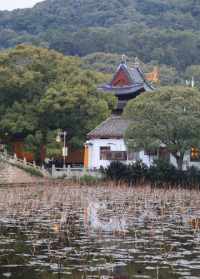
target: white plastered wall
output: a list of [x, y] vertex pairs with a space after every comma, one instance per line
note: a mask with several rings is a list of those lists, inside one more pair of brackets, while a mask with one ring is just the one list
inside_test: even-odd
[[[110, 147], [111, 151], [127, 151], [127, 149], [125, 143], [123, 139], [92, 139], [87, 142], [89, 154], [89, 169], [98, 169], [102, 166], [103, 167], [108, 167], [110, 163], [110, 161], [106, 160], [100, 160], [100, 147]], [[144, 154], [144, 150], [140, 152], [139, 151], [137, 156], [138, 160], [140, 160], [148, 166], [152, 165], [153, 159], [153, 158], [148, 156]], [[130, 161], [126, 160], [128, 161], [122, 161], [125, 163], [132, 163], [136, 161]]]
[[[125, 143], [123, 139], [92, 139], [87, 142], [89, 153], [89, 169], [98, 169], [102, 166], [103, 167], [108, 167], [110, 163], [110, 161], [104, 160], [100, 160], [100, 147], [106, 147], [106, 146], [111, 148], [111, 151], [127, 151], [127, 149]], [[144, 151], [140, 151], [137, 155], [137, 159], [140, 160], [149, 167], [152, 164], [155, 157], [151, 157], [147, 155], [146, 156]], [[185, 155], [184, 160], [184, 165], [183, 167], [185, 171], [188, 167], [194, 166], [200, 169], [200, 162], [191, 162], [190, 159], [190, 153], [189, 153]], [[177, 167], [176, 158], [172, 155], [170, 155], [170, 162], [176, 167]], [[132, 163], [136, 161], [130, 161], [126, 160], [128, 161], [123, 161], [123, 163]]]

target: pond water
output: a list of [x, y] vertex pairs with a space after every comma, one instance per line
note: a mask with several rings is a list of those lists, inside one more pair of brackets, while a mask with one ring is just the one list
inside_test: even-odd
[[84, 278], [93, 279], [97, 278], [108, 279], [125, 279], [129, 278], [164, 279], [186, 278], [195, 279], [200, 278], [200, 195], [199, 191], [179, 190], [153, 190], [149, 187], [130, 188], [122, 187], [89, 187], [39, 186], [32, 187], [8, 188], [0, 188], [0, 278], [23, 279], [54, 279], [59, 278], [80, 279]]

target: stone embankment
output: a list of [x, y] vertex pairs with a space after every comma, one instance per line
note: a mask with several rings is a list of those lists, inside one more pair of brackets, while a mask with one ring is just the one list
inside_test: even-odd
[[41, 181], [41, 178], [37, 177], [31, 175], [25, 171], [21, 169], [4, 162], [1, 162], [0, 165], [0, 185], [11, 184], [22, 184], [35, 183]]

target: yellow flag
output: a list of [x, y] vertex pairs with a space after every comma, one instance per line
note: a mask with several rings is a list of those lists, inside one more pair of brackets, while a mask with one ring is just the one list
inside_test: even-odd
[[160, 81], [160, 72], [158, 67], [154, 67], [153, 71], [147, 74], [146, 73], [146, 78], [147, 80], [152, 82], [159, 83]]

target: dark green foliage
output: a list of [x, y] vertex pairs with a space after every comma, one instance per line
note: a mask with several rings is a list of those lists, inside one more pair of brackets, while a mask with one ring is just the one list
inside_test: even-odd
[[146, 63], [153, 61], [160, 64], [164, 64], [174, 66], [180, 71], [191, 65], [200, 64], [199, 47], [200, 49], [200, 23], [199, 19], [200, 11], [200, 2], [195, 0], [128, 0], [124, 1], [120, 0], [104, 0], [100, 1], [96, 0], [48, 0], [38, 4], [32, 9], [17, 10], [12, 12], [5, 11], [0, 13], [0, 48], [8, 48], [20, 43], [31, 43], [37, 45], [49, 47], [60, 51], [66, 54], [83, 56], [95, 52], [118, 53], [120, 54], [125, 53], [131, 56], [138, 56]]
[[147, 179], [154, 185], [161, 186], [165, 185], [170, 186], [183, 186], [187, 187], [200, 186], [200, 170], [194, 167], [190, 167], [187, 171], [182, 171], [177, 169], [167, 161], [161, 160], [156, 160], [153, 165], [149, 168], [148, 173]]
[[164, 183], [170, 183], [172, 184], [179, 183], [179, 178], [177, 169], [167, 161], [163, 160], [156, 160], [153, 165], [149, 168], [148, 173], [148, 179], [153, 183], [158, 185], [162, 185]]
[[188, 151], [194, 146], [199, 149], [200, 145], [200, 91], [197, 89], [191, 88], [184, 86], [174, 86], [172, 87], [164, 87], [154, 93], [142, 94], [135, 99], [129, 102], [124, 111], [124, 116], [131, 122], [126, 132], [125, 137], [126, 142], [130, 150], [152, 150], [150, 149], [158, 150], [162, 142], [168, 150], [175, 157], [178, 168], [182, 170], [184, 157]]
[[194, 167], [189, 168], [187, 171], [182, 171], [177, 169], [167, 161], [163, 160], [155, 160], [152, 166], [149, 168], [141, 162], [137, 162], [133, 164], [127, 165], [120, 162], [112, 162], [108, 168], [102, 170], [103, 173], [106, 179], [115, 181], [117, 183], [127, 183], [130, 185], [136, 185], [142, 183], [149, 183], [153, 186], [164, 187], [182, 186], [183, 187], [195, 187], [200, 186], [200, 170]]
[[127, 179], [128, 175], [129, 175], [127, 166], [126, 165], [122, 163], [117, 161], [113, 161], [107, 169], [102, 170], [105, 176], [109, 179], [116, 181], [123, 181]]
[[186, 172], [184, 176], [183, 175], [182, 173], [179, 173], [179, 176], [182, 181], [184, 180], [186, 185], [200, 185], [200, 172], [197, 168], [193, 167], [189, 168], [187, 172]]
[[127, 168], [128, 170], [128, 182], [134, 184], [144, 182], [147, 176], [148, 170], [147, 166], [143, 163], [141, 161], [137, 161], [136, 163], [130, 165], [129, 164]]
[[0, 136], [12, 141], [16, 136], [25, 140], [26, 150], [34, 153], [37, 160], [40, 156], [40, 151], [42, 146], [46, 144], [48, 156], [54, 156], [59, 151], [60, 156], [61, 148], [57, 145], [55, 140], [58, 130], [67, 130], [67, 141], [74, 147], [81, 147], [85, 139], [87, 133], [108, 117], [112, 109], [115, 105], [115, 97], [101, 94], [96, 89], [98, 84], [105, 82], [106, 76], [100, 73], [94, 71], [84, 70], [80, 67], [82, 62], [80, 58], [70, 57], [66, 57], [59, 53], [48, 49], [22, 45], [20, 45], [13, 49], [0, 53]]
[[139, 161], [134, 164], [128, 165], [126, 165], [122, 163], [117, 161], [113, 161], [108, 168], [102, 170], [106, 178], [112, 180], [116, 182], [126, 182], [130, 184], [141, 182], [147, 175], [147, 168], [143, 163]]

